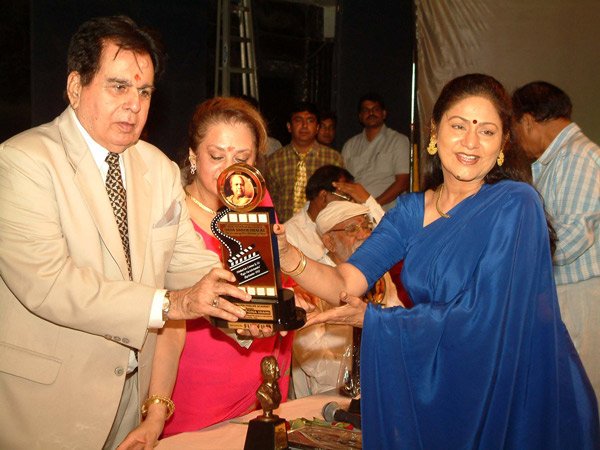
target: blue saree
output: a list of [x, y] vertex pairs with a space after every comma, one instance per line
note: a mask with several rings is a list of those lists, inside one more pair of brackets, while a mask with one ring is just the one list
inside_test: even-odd
[[598, 411], [593, 391], [560, 316], [554, 282], [546, 222], [539, 195], [527, 184], [503, 181], [493, 185], [484, 185], [477, 194], [464, 200], [449, 212], [450, 219], [441, 218], [423, 228], [424, 193], [400, 196], [396, 207], [388, 212], [369, 238], [348, 261], [362, 271], [371, 285], [398, 260], [405, 259], [402, 282], [416, 305], [410, 310], [369, 305], [365, 316], [361, 350], [361, 401], [364, 449], [599, 449]]

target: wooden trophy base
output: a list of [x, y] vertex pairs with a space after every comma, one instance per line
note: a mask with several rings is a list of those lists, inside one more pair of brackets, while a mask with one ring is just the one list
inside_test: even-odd
[[260, 416], [251, 420], [250, 419], [244, 447], [244, 450], [284, 450], [288, 449], [286, 422], [285, 420], [276, 416], [268, 417], [264, 416]]

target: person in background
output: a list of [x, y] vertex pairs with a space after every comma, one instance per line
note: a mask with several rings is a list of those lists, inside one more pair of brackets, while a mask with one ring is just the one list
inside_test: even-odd
[[69, 106], [54, 121], [26, 131], [0, 144], [0, 391], [0, 449], [62, 448], [114, 449], [122, 442], [122, 448], [141, 447], [152, 448], [174, 407], [170, 395], [180, 353], [164, 337], [173, 333], [168, 324], [175, 319], [191, 319], [211, 315], [234, 321], [245, 312], [220, 296], [228, 295], [247, 301], [250, 297], [232, 284], [236, 277], [220, 267], [214, 254], [206, 250], [191, 226], [177, 166], [155, 147], [138, 139], [145, 125], [155, 84], [163, 70], [163, 54], [157, 39], [126, 16], [97, 17], [82, 24], [72, 38], [68, 49], [66, 90]]
[[[355, 182], [352, 174], [342, 167], [331, 165], [326, 165], [316, 170], [314, 174], [309, 178], [306, 189], [306, 196], [308, 200], [304, 207], [285, 223], [287, 238], [291, 244], [297, 247], [310, 258], [320, 262], [327, 261], [327, 250], [316, 229], [316, 219], [318, 215], [330, 202], [342, 200], [353, 201], [367, 207], [370, 220], [375, 225], [379, 222], [385, 213], [383, 209], [367, 191], [360, 184]], [[402, 285], [398, 275], [394, 278], [390, 270], [399, 298], [406, 307], [412, 306], [412, 302]], [[400, 274], [402, 266], [401, 262], [392, 268], [396, 274]], [[296, 293], [302, 291], [301, 287], [295, 286]], [[308, 299], [312, 298], [311, 293], [306, 293]]]
[[600, 295], [600, 147], [586, 137], [576, 123], [571, 120], [572, 104], [568, 95], [559, 88], [547, 82], [537, 81], [525, 85], [514, 91], [513, 98], [515, 127], [522, 150], [532, 162], [533, 183], [541, 194], [558, 236], [557, 250], [554, 255], [554, 276], [557, 288], [561, 314], [594, 388], [597, 400], [600, 396]]
[[[279, 380], [281, 392], [287, 397], [291, 359], [293, 333], [283, 336], [279, 333], [262, 337], [262, 329], [257, 336], [261, 339], [247, 339], [215, 327], [205, 318], [187, 322], [187, 330], [172, 398], [178, 409], [165, 427], [164, 436], [205, 428], [213, 424], [240, 416], [257, 409], [256, 391], [261, 382], [260, 364], [263, 357], [274, 354], [283, 375]], [[221, 257], [221, 244], [212, 234], [210, 225], [218, 209], [223, 206], [217, 184], [218, 177], [224, 169], [235, 163], [255, 164], [259, 152], [264, 152], [266, 137], [265, 123], [259, 112], [242, 99], [217, 97], [204, 102], [196, 108], [189, 126], [189, 149], [184, 171], [188, 175], [185, 183], [186, 203], [190, 212], [191, 224], [209, 250]], [[273, 206], [268, 191], [259, 206]]]
[[[326, 256], [327, 251], [316, 229], [316, 219], [318, 215], [330, 202], [339, 200], [354, 201], [365, 205], [368, 209], [371, 220], [376, 224], [380, 221], [383, 216], [384, 212], [380, 205], [366, 192], [362, 186], [354, 182], [354, 178], [351, 173], [341, 167], [333, 165], [326, 165], [317, 169], [308, 180], [306, 188], [306, 195], [307, 201], [303, 208], [285, 223], [288, 240], [294, 245], [300, 247], [306, 255], [313, 259], [321, 262]], [[347, 194], [336, 188], [334, 184], [338, 184], [353, 195]]]
[[336, 134], [337, 118], [336, 113], [329, 111], [321, 113], [320, 117], [319, 128], [317, 136], [317, 141], [321, 144], [329, 147], [334, 148], [334, 143]]
[[373, 93], [367, 93], [360, 98], [358, 104], [358, 117], [364, 131], [350, 139], [344, 144], [342, 151], [345, 166], [356, 178], [357, 182], [364, 186], [386, 210], [393, 206], [398, 195], [409, 190], [410, 154], [410, 144], [406, 136], [386, 127], [385, 122], [387, 114], [383, 98], [379, 94]]
[[302, 102], [293, 107], [288, 120], [287, 127], [291, 135], [291, 142], [286, 146], [279, 149], [268, 158], [266, 176], [267, 186], [272, 194], [275, 207], [280, 221], [284, 222], [288, 220], [303, 207], [306, 201], [305, 190], [308, 178], [320, 167], [329, 164], [343, 166], [342, 157], [338, 152], [317, 142], [316, 138], [318, 130], [319, 114], [314, 104]]
[[[430, 143], [427, 149], [424, 192], [403, 195], [346, 263], [333, 267], [308, 260], [300, 251], [287, 243], [284, 226], [276, 225], [282, 271], [292, 272], [295, 281], [329, 303], [342, 305], [307, 321], [307, 326], [313, 323], [347, 323], [363, 327], [361, 354], [361, 403], [363, 446], [367, 448], [492, 448], [595, 449], [600, 445], [598, 411], [593, 389], [561, 319], [552, 270], [551, 233], [539, 194], [527, 183], [517, 164], [511, 136], [511, 98], [501, 84], [491, 76], [470, 73], [446, 83], [433, 108]], [[359, 298], [398, 260], [405, 259], [402, 281], [415, 304], [412, 309], [367, 305]]]
[[[324, 323], [305, 327], [297, 331], [294, 339], [292, 373], [292, 377], [295, 397], [299, 398], [336, 389], [341, 365], [345, 353], [352, 344], [353, 331], [351, 326]], [[364, 241], [370, 235], [373, 224], [369, 216], [369, 210], [366, 206], [352, 202], [342, 200], [330, 202], [316, 217], [317, 232], [327, 253], [321, 258], [324, 264], [335, 266], [346, 261]], [[376, 301], [387, 306], [394, 306], [400, 304], [394, 284], [387, 273], [378, 285], [379, 295]], [[313, 298], [317, 311], [324, 311], [332, 307], [326, 302]]]

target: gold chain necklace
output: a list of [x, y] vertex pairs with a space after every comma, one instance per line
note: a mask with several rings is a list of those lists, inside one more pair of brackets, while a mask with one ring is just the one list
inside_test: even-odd
[[202, 203], [188, 192], [187, 189], [185, 191], [187, 195], [192, 201], [194, 203], [203, 210], [207, 212], [212, 215], [216, 215], [216, 211], [208, 207]]
[[443, 190], [444, 184], [442, 183], [436, 190], [435, 194], [436, 194], [435, 208], [440, 216], [447, 219], [451, 217], [449, 214], [445, 213], [440, 209], [439, 204], [440, 197]]

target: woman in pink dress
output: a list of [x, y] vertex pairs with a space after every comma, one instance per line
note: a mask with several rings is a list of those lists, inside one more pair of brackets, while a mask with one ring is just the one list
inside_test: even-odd
[[[283, 336], [277, 333], [270, 337], [249, 340], [237, 338], [234, 333], [227, 333], [213, 326], [205, 318], [186, 322], [187, 332], [172, 398], [177, 410], [164, 428], [164, 436], [200, 429], [222, 421], [243, 415], [258, 408], [256, 392], [262, 381], [260, 363], [264, 356], [272, 355], [277, 359], [282, 376], [279, 380], [280, 389], [285, 399], [288, 390], [293, 332]], [[265, 123], [258, 111], [244, 100], [233, 98], [215, 98], [206, 101], [197, 107], [189, 126], [189, 151], [186, 186], [186, 203], [195, 229], [202, 238], [207, 248], [221, 255], [220, 244], [209, 229], [216, 212], [222, 205], [218, 194], [217, 179], [222, 170], [235, 163], [245, 163], [254, 165], [260, 153], [264, 152], [267, 136]], [[272, 206], [271, 198], [267, 193], [260, 206]]]

